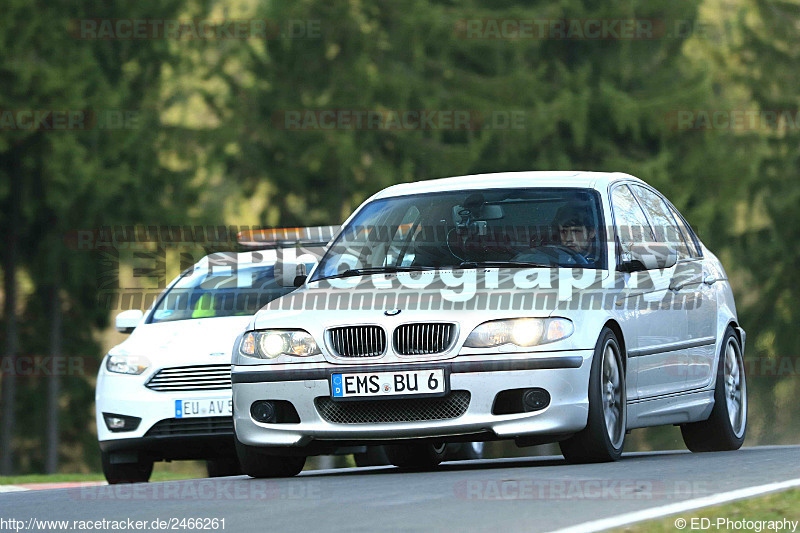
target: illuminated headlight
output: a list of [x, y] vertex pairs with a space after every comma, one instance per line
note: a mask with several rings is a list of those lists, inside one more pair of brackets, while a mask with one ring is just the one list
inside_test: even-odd
[[107, 358], [106, 367], [109, 372], [125, 374], [138, 375], [144, 372], [150, 365], [150, 361], [146, 358], [142, 356], [124, 355], [111, 355]]
[[281, 355], [300, 356], [309, 356], [321, 353], [314, 339], [308, 332], [301, 330], [266, 330], [247, 333], [242, 339], [240, 346], [240, 353], [247, 356], [268, 359], [272, 359]]
[[521, 347], [530, 347], [554, 342], [569, 337], [575, 330], [572, 323], [569, 319], [559, 318], [540, 319], [536, 318], [519, 318], [521, 319], [499, 320], [485, 322], [474, 329], [467, 338], [464, 346], [472, 348], [489, 348], [509, 344]]

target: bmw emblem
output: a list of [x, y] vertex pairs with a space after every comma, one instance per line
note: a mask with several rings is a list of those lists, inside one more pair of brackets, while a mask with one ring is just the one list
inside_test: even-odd
[[387, 316], [394, 316], [398, 315], [401, 311], [402, 310], [396, 308], [394, 309], [387, 310], [383, 313]]

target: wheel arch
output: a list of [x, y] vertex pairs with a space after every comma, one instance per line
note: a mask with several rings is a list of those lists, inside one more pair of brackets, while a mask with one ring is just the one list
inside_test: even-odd
[[609, 319], [604, 324], [603, 328], [607, 327], [613, 331], [617, 338], [620, 344], [620, 348], [622, 353], [622, 358], [623, 366], [627, 371], [627, 359], [626, 342], [620, 324], [614, 319]]

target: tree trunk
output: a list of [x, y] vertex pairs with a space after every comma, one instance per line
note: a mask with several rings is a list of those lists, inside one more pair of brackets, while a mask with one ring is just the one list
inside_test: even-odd
[[8, 166], [10, 182], [10, 191], [6, 213], [8, 217], [3, 255], [4, 297], [4, 316], [6, 324], [6, 339], [4, 352], [7, 359], [2, 367], [10, 371], [2, 372], [2, 423], [0, 427], [0, 475], [11, 475], [13, 471], [13, 452], [12, 447], [15, 427], [16, 387], [15, 363], [18, 352], [17, 299], [17, 281], [16, 277], [18, 244], [18, 231], [20, 212], [22, 179], [15, 160]]
[[[56, 473], [58, 469], [59, 439], [59, 424], [60, 414], [59, 410], [60, 376], [54, 370], [47, 378], [46, 411], [46, 458], [45, 465], [46, 473], [51, 474]], [[60, 272], [56, 263], [56, 268], [53, 273], [55, 280], [48, 293], [50, 344], [49, 356], [54, 360], [53, 369], [63, 367], [54, 363], [62, 356], [62, 318], [60, 294]]]

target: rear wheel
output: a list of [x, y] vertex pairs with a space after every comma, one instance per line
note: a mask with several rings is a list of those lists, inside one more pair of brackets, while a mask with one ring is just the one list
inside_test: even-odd
[[390, 463], [398, 467], [411, 470], [428, 470], [434, 468], [444, 460], [446, 449], [446, 443], [438, 443], [423, 442], [419, 443], [396, 445], [389, 445], [385, 446], [387, 456]]
[[625, 373], [623, 362], [623, 356], [618, 339], [612, 330], [606, 327], [602, 330], [593, 356], [589, 382], [589, 409], [587, 425], [582, 431], [559, 443], [560, 449], [569, 463], [578, 463], [604, 462], [620, 460], [626, 432], [626, 406]]
[[744, 366], [740, 343], [732, 328], [726, 330], [719, 359], [714, 395], [715, 402], [710, 417], [705, 421], [683, 424], [681, 428], [683, 439], [688, 449], [694, 452], [727, 451], [739, 449], [744, 442], [747, 419], [747, 396]]
[[236, 439], [236, 450], [242, 472], [250, 477], [259, 478], [282, 477], [290, 477], [296, 475], [301, 472], [305, 464], [306, 456], [289, 456], [271, 455], [264, 453], [264, 451], [256, 447], [244, 445]]
[[153, 470], [153, 461], [141, 458], [136, 463], [113, 463], [111, 454], [105, 452], [101, 452], [101, 460], [103, 472], [106, 479], [109, 484], [133, 483], [148, 482]]
[[241, 475], [242, 471], [238, 461], [236, 458], [229, 458], [225, 459], [215, 459], [206, 461], [206, 465], [208, 477], [224, 477]]

